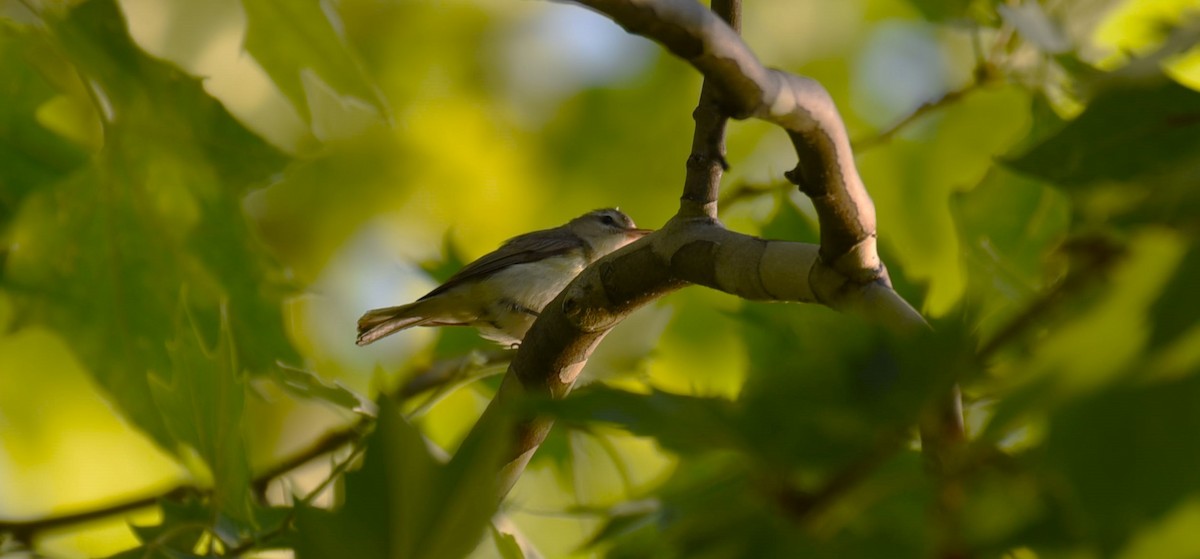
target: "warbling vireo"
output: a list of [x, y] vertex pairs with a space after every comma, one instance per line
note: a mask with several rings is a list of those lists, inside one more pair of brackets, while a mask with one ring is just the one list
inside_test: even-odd
[[369, 310], [359, 319], [357, 345], [365, 345], [401, 330], [416, 326], [468, 325], [478, 329], [483, 338], [505, 345], [519, 344], [539, 313], [574, 278], [589, 264], [648, 233], [648, 229], [638, 229], [632, 219], [618, 209], [602, 209], [587, 213], [559, 227], [527, 233], [508, 240], [498, 249], [468, 264], [445, 282], [412, 304]]

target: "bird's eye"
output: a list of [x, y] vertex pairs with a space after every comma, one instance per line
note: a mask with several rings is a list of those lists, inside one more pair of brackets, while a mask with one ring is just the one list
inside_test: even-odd
[[604, 215], [601, 219], [602, 223], [609, 226], [615, 226], [616, 223], [614, 219], [611, 215]]

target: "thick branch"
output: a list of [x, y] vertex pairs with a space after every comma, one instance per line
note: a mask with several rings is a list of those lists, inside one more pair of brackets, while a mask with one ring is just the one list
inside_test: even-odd
[[[654, 254], [649, 239], [660, 234], [655, 233], [602, 259], [586, 269], [544, 309], [527, 334], [510, 367], [498, 392], [462, 445], [470, 445], [473, 437], [488, 436], [485, 426], [527, 393], [560, 398], [567, 394], [592, 353], [609, 330], [637, 308], [684, 285]], [[534, 417], [518, 423], [514, 449], [500, 474], [498, 499], [502, 498], [516, 482], [532, 455], [544, 440], [554, 422], [548, 417]]]
[[828, 92], [814, 80], [763, 67], [735, 31], [709, 10], [692, 0], [580, 0], [583, 4], [607, 15], [627, 30], [656, 41], [697, 68], [717, 89], [719, 102], [727, 114], [735, 118], [757, 117], [787, 129], [800, 161], [788, 177], [813, 199], [821, 229], [821, 258], [842, 274], [862, 284], [883, 277], [886, 273], [875, 252], [875, 218], [874, 209], [856, 169], [845, 127]]
[[[529, 393], [557, 398], [565, 397], [596, 346], [613, 326], [638, 307], [691, 282], [753, 300], [819, 302], [852, 312], [863, 313], [901, 332], [925, 327], [924, 319], [891, 289], [881, 283], [857, 284], [835, 273], [819, 260], [817, 245], [782, 241], [769, 241], [729, 231], [711, 219], [676, 217], [660, 230], [590, 266], [546, 307], [526, 336], [496, 397], [469, 436], [480, 436], [499, 409], [511, 409], [511, 402]], [[548, 418], [533, 418], [518, 424], [517, 444], [501, 474], [500, 497], [507, 493], [553, 425]]]
[[[819, 302], [841, 309], [866, 312], [902, 330], [925, 326], [922, 317], [890, 289], [886, 273], [876, 254], [874, 209], [854, 166], [846, 130], [827, 92], [815, 81], [764, 68], [737, 35], [719, 16], [690, 0], [582, 0], [587, 5], [609, 16], [630, 31], [657, 41], [698, 68], [706, 77], [696, 116], [697, 124], [680, 211], [663, 229], [591, 265], [548, 305], [526, 335], [497, 395], [467, 438], [485, 436], [485, 427], [525, 393], [564, 397], [604, 335], [632, 310], [687, 283], [697, 283], [750, 299]], [[716, 203], [724, 160], [723, 133], [726, 115], [738, 118], [753, 116], [784, 126], [792, 139], [801, 162], [789, 176], [815, 201], [822, 234], [822, 246], [757, 239], [725, 230], [716, 219]], [[531, 418], [518, 424], [517, 443], [501, 473], [499, 498], [508, 492], [553, 424], [548, 418]], [[738, 2], [717, 0], [713, 8], [730, 11], [724, 19], [737, 23]]]
[[[685, 216], [716, 218], [720, 184], [723, 173], [728, 167], [725, 157], [725, 129], [728, 118], [718, 101], [719, 88], [712, 79], [705, 77], [698, 104], [692, 115], [696, 123], [694, 132], [691, 153], [687, 161], [687, 171], [679, 214]], [[712, 10], [736, 32], [740, 29], [741, 0], [712, 0]]]

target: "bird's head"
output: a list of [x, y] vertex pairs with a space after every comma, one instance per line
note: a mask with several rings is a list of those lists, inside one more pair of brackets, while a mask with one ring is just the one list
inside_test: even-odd
[[572, 220], [568, 225], [569, 229], [585, 241], [592, 249], [594, 258], [598, 258], [607, 254], [648, 234], [651, 230], [637, 228], [633, 220], [627, 215], [617, 209], [610, 208], [592, 211]]

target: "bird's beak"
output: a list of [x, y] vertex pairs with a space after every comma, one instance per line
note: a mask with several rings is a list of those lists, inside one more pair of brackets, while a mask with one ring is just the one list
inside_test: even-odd
[[651, 229], [634, 228], [626, 231], [627, 235], [634, 239], [643, 237], [653, 232], [653, 230]]

